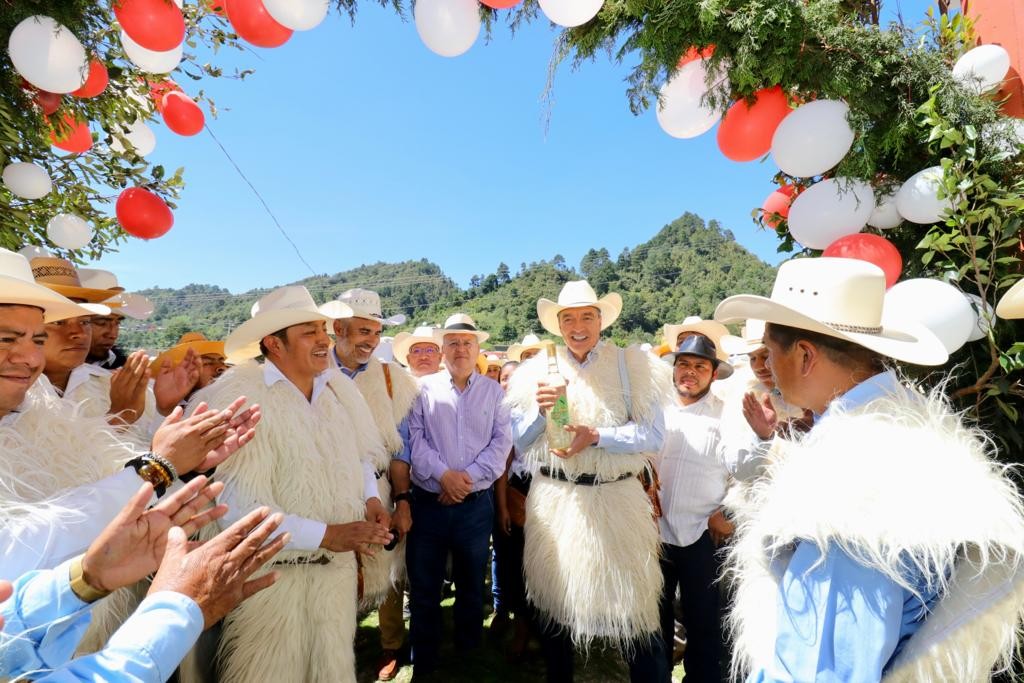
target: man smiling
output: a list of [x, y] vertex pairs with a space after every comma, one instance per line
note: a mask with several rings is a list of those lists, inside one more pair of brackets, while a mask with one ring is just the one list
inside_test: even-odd
[[353, 644], [357, 595], [357, 563], [353, 551], [367, 552], [390, 541], [388, 516], [379, 500], [373, 465], [384, 449], [372, 417], [354, 384], [330, 366], [331, 343], [325, 327], [331, 317], [319, 311], [305, 287], [288, 285], [270, 292], [253, 305], [252, 318], [234, 330], [224, 343], [228, 360], [241, 361], [263, 355], [265, 364], [245, 363], [234, 367], [192, 398], [218, 406], [242, 386], [249, 397], [268, 407], [262, 427], [244, 455], [216, 472], [225, 487], [221, 500], [231, 509], [222, 524], [227, 525], [256, 506], [269, 505], [286, 513], [280, 530], [291, 533], [291, 540], [275, 565], [281, 573], [278, 592], [262, 592], [226, 618], [217, 659], [221, 683], [261, 680], [355, 681]]
[[[664, 426], [663, 407], [672, 392], [666, 365], [636, 346], [623, 350], [600, 340], [600, 333], [615, 321], [622, 309], [621, 297], [613, 292], [599, 299], [586, 281], [565, 284], [556, 302], [541, 298], [536, 305], [542, 327], [566, 342], [557, 351], [558, 369], [569, 385], [547, 386], [545, 359], [539, 357], [525, 362], [512, 378], [508, 392], [516, 448], [537, 468], [527, 500], [524, 567], [529, 601], [536, 607], [543, 632], [548, 681], [573, 680], [573, 646], [604, 638], [621, 647], [629, 660], [632, 680], [659, 683], [669, 681], [668, 662], [659, 633], [658, 599], [663, 581], [658, 566], [658, 533], [651, 506], [638, 477], [662, 446]], [[568, 399], [572, 440], [567, 449], [550, 450], [545, 433], [545, 414], [563, 393]]]

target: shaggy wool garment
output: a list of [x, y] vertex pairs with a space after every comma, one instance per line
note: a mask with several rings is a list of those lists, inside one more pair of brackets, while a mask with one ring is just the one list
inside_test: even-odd
[[[405, 446], [397, 428], [410, 412], [419, 392], [418, 384], [405, 368], [394, 362], [385, 363], [373, 357], [365, 370], [355, 376], [355, 383], [367, 404], [385, 447], [374, 465], [382, 475], [378, 482], [380, 498], [388, 512], [393, 512], [388, 471], [391, 458], [401, 453]], [[383, 601], [391, 588], [404, 572], [404, 555], [405, 543], [404, 538], [391, 552], [378, 548], [375, 556], [363, 556], [363, 594], [359, 607], [364, 610], [378, 607]], [[391, 391], [390, 396], [384, 370], [387, 364], [391, 380]]]
[[[192, 399], [194, 404], [205, 400], [215, 410], [226, 406], [239, 395], [261, 405], [264, 415], [253, 440], [217, 469], [217, 478], [232, 490], [232, 499], [246, 511], [262, 505], [330, 524], [362, 520], [365, 514], [362, 459], [384, 448], [369, 411], [354, 383], [336, 370], [329, 370], [327, 385], [312, 404], [291, 382], [282, 381], [266, 386], [263, 367], [253, 362], [234, 367]], [[353, 642], [356, 614], [356, 565], [354, 553], [285, 550], [274, 559], [276, 563], [326, 556], [329, 564], [277, 565], [282, 580], [243, 604], [226, 619], [218, 652], [218, 670], [222, 683], [259, 681], [355, 681]]]
[[[81, 405], [82, 414], [89, 417], [98, 417], [108, 415], [111, 403], [110, 399], [111, 373], [102, 369], [104, 374], [91, 375], [88, 380], [79, 385], [71, 392], [63, 397], [69, 403]], [[143, 449], [147, 449], [153, 434], [162, 422], [164, 418], [158, 414], [155, 397], [151, 388], [146, 389], [145, 407], [143, 414], [137, 421], [128, 426], [119, 428], [123, 438], [132, 442]]]
[[[126, 462], [140, 453], [106, 422], [105, 411], [97, 413], [88, 411], [86, 406], [57, 396], [44, 377], [29, 389], [22, 413], [12, 422], [0, 428], [0, 519], [25, 519], [39, 516], [39, 523], [44, 524], [62, 515], [75, 515], [75, 510], [54, 510], [51, 498], [62, 491], [100, 480], [121, 470]], [[78, 648], [79, 654], [99, 650], [135, 608], [139, 601], [132, 587], [117, 590], [92, 608], [90, 626]]]
[[908, 562], [926, 577], [942, 597], [886, 673], [885, 682], [936, 681], [988, 681], [992, 669], [1009, 662], [1024, 618], [1024, 510], [1019, 492], [992, 456], [990, 442], [977, 430], [966, 426], [937, 392], [928, 396], [908, 392], [878, 400], [848, 412], [832, 410], [807, 434], [793, 441], [775, 440], [766, 474], [746, 491], [734, 513], [739, 525], [729, 561], [737, 589], [730, 624], [735, 644], [733, 673], [738, 675], [767, 666], [774, 654], [776, 620], [774, 606], [778, 598], [778, 564], [784, 561], [796, 540], [810, 541], [823, 549], [833, 543], [857, 561], [905, 587]]
[[[658, 629], [658, 602], [662, 585], [658, 531], [647, 496], [636, 478], [614, 481], [625, 475], [640, 473], [653, 458], [655, 453], [611, 453], [593, 446], [566, 460], [551, 454], [543, 434], [522, 453], [533, 466], [546, 466], [573, 481], [582, 475], [595, 475], [608, 483], [590, 487], [535, 475], [527, 503], [524, 566], [528, 597], [544, 617], [565, 627], [577, 645], [585, 646], [598, 637], [622, 644]], [[558, 348], [559, 369], [568, 381], [567, 393], [571, 422], [596, 427], [617, 427], [632, 421], [650, 424], [671, 398], [671, 379], [669, 367], [638, 347], [621, 350], [610, 343], [600, 342], [584, 367], [569, 359], [564, 348]], [[536, 414], [535, 392], [546, 371], [546, 358], [538, 357], [525, 362], [512, 377], [507, 398], [513, 411], [521, 415]], [[620, 373], [620, 361], [628, 374], [630, 405], [626, 406], [626, 393]]]

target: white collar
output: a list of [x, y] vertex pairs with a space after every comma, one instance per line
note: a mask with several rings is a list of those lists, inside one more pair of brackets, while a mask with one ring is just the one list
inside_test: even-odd
[[[283, 381], [295, 387], [296, 391], [299, 391], [298, 387], [270, 360], [265, 360], [263, 367], [263, 372], [265, 384], [269, 387], [279, 382]], [[330, 376], [330, 371], [334, 368], [330, 368], [318, 374], [314, 379], [313, 389], [310, 403], [315, 403], [318, 397], [326, 387]]]
[[107, 376], [112, 374], [110, 370], [88, 363], [83, 363], [72, 370], [69, 377], [67, 385], [61, 396], [71, 395], [78, 387], [84, 384], [93, 377]]

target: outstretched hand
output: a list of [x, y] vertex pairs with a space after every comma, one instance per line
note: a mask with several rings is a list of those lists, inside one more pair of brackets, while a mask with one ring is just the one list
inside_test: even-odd
[[760, 401], [753, 392], [748, 392], [743, 397], [742, 406], [743, 414], [750, 427], [760, 439], [767, 440], [774, 434], [778, 421], [777, 414], [769, 395], [765, 394]]
[[165, 358], [158, 370], [155, 378], [153, 387], [157, 408], [160, 414], [166, 416], [187, 397], [189, 393], [198, 382], [200, 375], [200, 361], [194, 350], [189, 348], [181, 362], [173, 367], [169, 359]]

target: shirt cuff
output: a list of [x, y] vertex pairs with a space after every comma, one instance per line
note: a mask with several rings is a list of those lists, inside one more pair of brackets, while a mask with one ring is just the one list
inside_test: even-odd
[[[101, 654], [109, 661], [123, 664], [122, 672], [138, 674], [155, 670], [160, 680], [167, 680], [196, 642], [204, 627], [204, 617], [199, 607], [191, 598], [179, 593], [168, 591], [161, 591], [147, 596], [136, 611], [110, 639]], [[117, 654], [123, 652], [123, 659]]]
[[364, 501], [374, 498], [380, 497], [377, 481], [376, 472], [372, 464], [368, 462], [363, 462], [364, 490]]
[[327, 527], [326, 523], [293, 515], [286, 515], [284, 520], [278, 529], [276, 534], [291, 533], [291, 539], [284, 549], [302, 551], [314, 551], [319, 549], [326, 533]]

